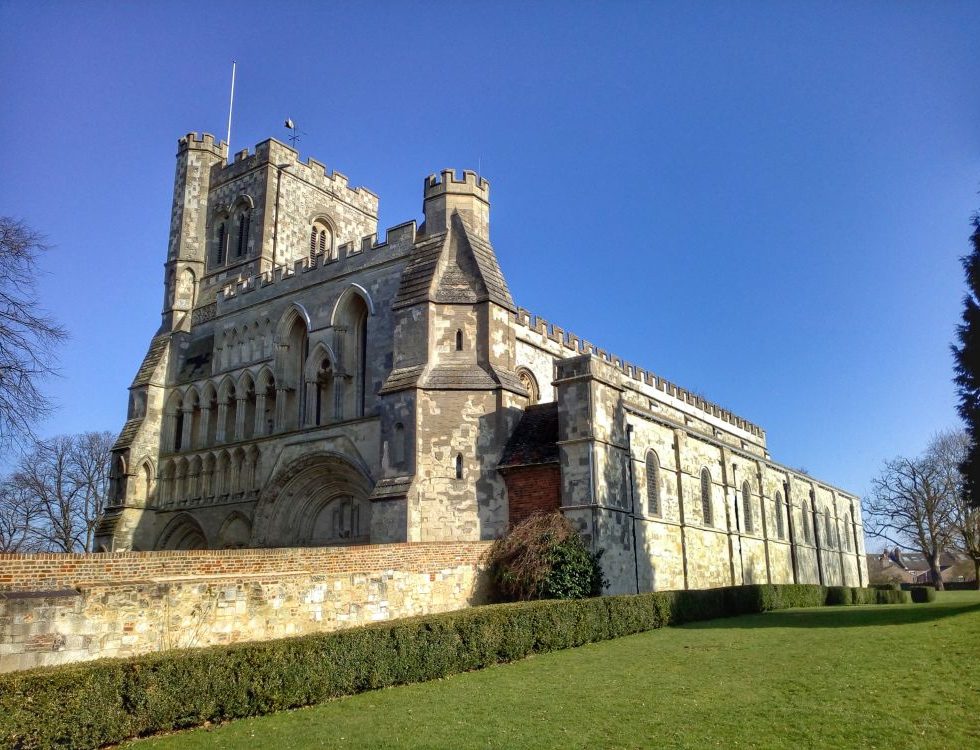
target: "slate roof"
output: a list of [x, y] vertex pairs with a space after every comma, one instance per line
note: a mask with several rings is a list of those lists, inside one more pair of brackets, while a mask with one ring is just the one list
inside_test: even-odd
[[143, 421], [142, 417], [127, 420], [119, 434], [111, 450], [118, 450], [128, 448], [131, 444], [137, 433], [139, 427]]
[[504, 449], [498, 468], [509, 468], [519, 466], [555, 463], [559, 462], [558, 437], [558, 406], [556, 402], [551, 402], [527, 407], [520, 422], [514, 431]]
[[148, 384], [168, 345], [170, 339], [169, 335], [153, 338], [147, 353], [133, 381], [132, 386], [139, 386]]

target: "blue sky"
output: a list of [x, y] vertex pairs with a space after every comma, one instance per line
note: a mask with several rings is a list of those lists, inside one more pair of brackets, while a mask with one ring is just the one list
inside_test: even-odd
[[980, 14], [975, 3], [284, 3], [32, 3], [0, 3], [0, 131], [4, 145], [0, 208], [45, 232], [54, 246], [40, 282], [46, 305], [73, 335], [61, 354], [63, 376], [48, 385], [61, 407], [42, 434], [121, 427], [127, 389], [159, 320], [177, 137], [190, 130], [225, 134], [231, 59], [239, 61], [232, 150], [285, 134], [281, 120], [290, 115], [306, 133], [299, 149], [381, 195], [381, 229], [421, 215], [421, 179], [443, 167], [478, 168], [492, 182], [492, 239], [517, 303], [764, 426], [774, 458], [863, 495], [884, 458], [919, 452], [934, 431], [956, 424], [949, 349], [963, 291], [958, 257], [968, 250], [969, 218], [980, 206]]

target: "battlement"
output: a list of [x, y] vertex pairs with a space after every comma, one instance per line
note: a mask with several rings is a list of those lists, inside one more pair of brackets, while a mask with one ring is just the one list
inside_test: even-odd
[[568, 356], [583, 355], [592, 355], [604, 361], [630, 378], [663, 393], [713, 417], [751, 434], [756, 437], [764, 439], [766, 433], [762, 428], [735, 414], [655, 374], [626, 361], [599, 348], [588, 341], [545, 320], [520, 307], [512, 319], [518, 324], [560, 345], [569, 352]]
[[[235, 280], [222, 286], [218, 293], [217, 303], [224, 303], [260, 288], [292, 281], [295, 286], [306, 286], [312, 281], [320, 281], [319, 276], [310, 277], [306, 274], [319, 270], [327, 276], [350, 270], [344, 266], [362, 257], [367, 265], [387, 258], [377, 258], [376, 253], [387, 251], [391, 254], [400, 252], [407, 255], [415, 244], [417, 229], [415, 220], [386, 229], [385, 241], [379, 242], [376, 234], [367, 235], [358, 240], [338, 245], [336, 256], [332, 257], [321, 254], [300, 259], [288, 266], [284, 265], [266, 272]], [[283, 291], [293, 291], [288, 285]]]
[[[325, 164], [312, 157], [303, 162], [297, 150], [275, 139], [271, 138], [257, 144], [252, 152], [248, 147], [236, 152], [231, 163], [217, 165], [216, 183], [223, 183], [234, 179], [258, 167], [274, 165], [295, 177], [307, 181], [318, 188], [331, 193], [371, 215], [377, 216], [379, 199], [377, 194], [362, 186], [351, 187], [347, 176], [340, 172], [328, 170]], [[227, 146], [223, 144], [225, 154]]]
[[444, 194], [456, 194], [471, 195], [479, 198], [489, 203], [489, 181], [479, 176], [476, 172], [469, 170], [464, 170], [462, 180], [458, 179], [454, 169], [443, 169], [439, 175], [432, 174], [424, 179], [424, 199], [428, 200]]
[[223, 158], [227, 158], [228, 148], [228, 144], [223, 141], [216, 141], [215, 136], [209, 133], [202, 133], [190, 132], [178, 139], [178, 154], [190, 150], [199, 150], [208, 151]]

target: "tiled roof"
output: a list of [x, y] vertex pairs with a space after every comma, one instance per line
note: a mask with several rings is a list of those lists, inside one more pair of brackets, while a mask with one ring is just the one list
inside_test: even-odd
[[398, 293], [393, 302], [394, 309], [428, 300], [445, 304], [475, 303], [490, 300], [515, 313], [516, 308], [491, 245], [475, 235], [458, 213], [453, 215], [449, 231], [420, 243], [415, 247], [408, 265], [403, 272]]
[[559, 462], [558, 439], [558, 407], [556, 402], [529, 406], [504, 449], [498, 468], [505, 468], [525, 465], [555, 463]]
[[128, 448], [131, 444], [137, 433], [139, 427], [143, 421], [142, 417], [127, 420], [112, 447], [112, 450], [118, 450]]
[[167, 347], [170, 339], [169, 334], [152, 339], [147, 353], [133, 381], [132, 386], [139, 386], [148, 384], [152, 376], [154, 371]]

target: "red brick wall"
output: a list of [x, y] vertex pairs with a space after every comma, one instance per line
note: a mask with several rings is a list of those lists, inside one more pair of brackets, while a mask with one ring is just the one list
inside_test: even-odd
[[462, 564], [477, 564], [488, 546], [488, 542], [431, 542], [340, 547], [96, 553], [88, 554], [0, 554], [0, 591], [54, 590], [85, 585], [147, 582], [179, 576], [202, 576], [298, 572], [334, 574], [346, 572], [364, 574], [389, 570], [432, 573]]
[[558, 510], [560, 506], [560, 491], [561, 479], [559, 466], [555, 464], [538, 465], [512, 468], [504, 472], [504, 479], [508, 490], [509, 516], [510, 526], [518, 523], [534, 513]]

